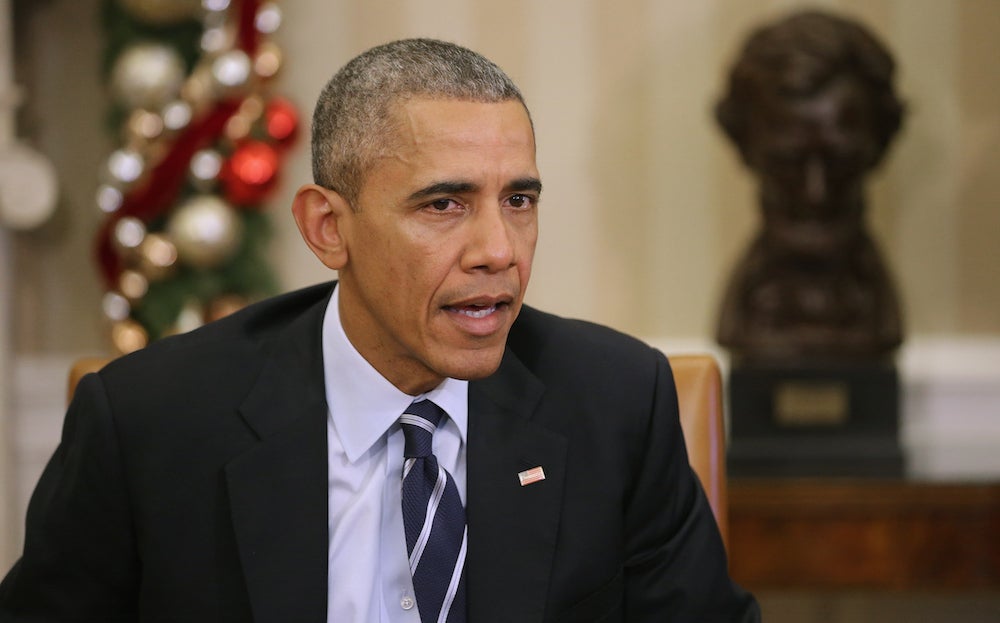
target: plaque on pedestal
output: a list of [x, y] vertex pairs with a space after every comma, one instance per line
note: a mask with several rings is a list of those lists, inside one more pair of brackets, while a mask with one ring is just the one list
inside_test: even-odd
[[731, 417], [731, 438], [728, 455], [728, 468], [731, 475], [754, 476], [900, 476], [903, 471], [903, 456], [898, 443], [898, 420], [899, 410], [897, 373], [892, 363], [867, 363], [817, 362], [787, 367], [775, 364], [746, 364], [734, 366], [730, 371], [728, 391]]

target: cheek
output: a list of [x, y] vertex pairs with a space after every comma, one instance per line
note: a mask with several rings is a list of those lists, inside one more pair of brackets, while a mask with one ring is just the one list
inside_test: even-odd
[[411, 316], [423, 318], [426, 313], [432, 314], [440, 304], [440, 297], [449, 292], [449, 283], [453, 285], [458, 264], [453, 253], [445, 244], [432, 249], [421, 249], [417, 252], [406, 254], [406, 259], [401, 258], [393, 264], [393, 269], [396, 273], [396, 281], [404, 293]]
[[373, 278], [382, 280], [391, 285], [395, 283], [404, 287], [415, 280], [414, 276], [418, 267], [432, 260], [432, 252], [419, 244], [419, 237], [413, 232], [401, 227], [399, 223], [382, 221], [367, 229], [360, 238], [359, 242], [365, 257], [369, 274], [374, 273]]
[[521, 242], [520, 257], [518, 269], [519, 275], [521, 280], [522, 294], [530, 276], [533, 262], [533, 258], [537, 242], [537, 226], [532, 226], [526, 234]]

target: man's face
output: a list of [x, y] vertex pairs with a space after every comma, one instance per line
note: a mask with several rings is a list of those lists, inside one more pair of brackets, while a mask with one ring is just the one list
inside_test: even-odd
[[339, 228], [347, 249], [347, 264], [340, 269], [340, 309], [345, 332], [357, 350], [396, 387], [412, 395], [430, 389], [446, 377], [473, 379], [489, 376], [500, 364], [509, 329], [520, 309], [529, 278], [537, 234], [537, 204], [541, 186], [535, 162], [535, 140], [527, 113], [520, 102], [486, 103], [415, 98], [395, 106], [396, 134], [390, 145], [366, 173], [355, 211], [341, 218]]
[[865, 174], [874, 164], [877, 151], [872, 124], [869, 96], [858, 81], [842, 77], [816, 95], [808, 98], [788, 99], [772, 94], [763, 94], [755, 104], [751, 116], [746, 152], [748, 163], [758, 174], [767, 217], [788, 226], [828, 225], [858, 216]]

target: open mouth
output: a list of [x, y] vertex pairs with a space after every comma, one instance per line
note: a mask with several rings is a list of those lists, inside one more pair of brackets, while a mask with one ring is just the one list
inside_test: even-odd
[[495, 304], [490, 306], [472, 306], [458, 309], [457, 312], [472, 318], [481, 318], [485, 317], [496, 310]]
[[456, 306], [445, 306], [446, 310], [456, 313], [469, 318], [478, 319], [484, 318], [494, 313], [499, 309], [509, 304], [507, 303], [499, 302], [490, 304], [471, 304]]

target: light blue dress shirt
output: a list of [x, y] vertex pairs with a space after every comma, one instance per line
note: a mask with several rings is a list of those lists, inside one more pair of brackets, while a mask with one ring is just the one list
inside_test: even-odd
[[[382, 376], [357, 351], [346, 336], [339, 318], [339, 286], [334, 292], [324, 318], [322, 330], [325, 387], [328, 407], [329, 539], [328, 622], [419, 623], [406, 550], [401, 507], [401, 484], [404, 441], [398, 418], [416, 397], [403, 393]], [[433, 448], [440, 463], [452, 474], [464, 504], [466, 500], [466, 451], [468, 408], [468, 381], [449, 379], [423, 396], [434, 401], [448, 414], [433, 437]]]

